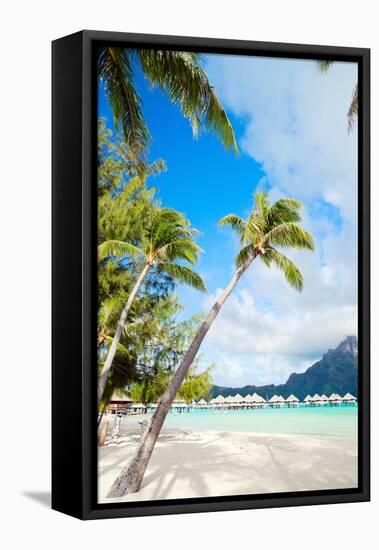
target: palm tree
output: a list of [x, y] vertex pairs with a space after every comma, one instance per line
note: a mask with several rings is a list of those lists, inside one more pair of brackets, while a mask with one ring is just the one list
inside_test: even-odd
[[127, 242], [112, 240], [107, 241], [99, 245], [98, 250], [99, 259], [128, 255], [141, 259], [143, 263], [143, 267], [131, 291], [120, 316], [114, 336], [98, 380], [98, 407], [102, 398], [109, 373], [133, 302], [146, 276], [153, 268], [166, 273], [175, 279], [178, 283], [186, 284], [201, 291], [206, 291], [205, 283], [199, 275], [188, 267], [176, 262], [183, 261], [193, 264], [197, 262], [198, 254], [201, 250], [194, 240], [198, 232], [192, 227], [182, 214], [173, 209], [157, 209], [140, 247]]
[[300, 292], [303, 287], [303, 277], [296, 265], [275, 247], [314, 250], [314, 241], [313, 236], [299, 225], [301, 218], [299, 211], [302, 206], [299, 201], [287, 198], [279, 200], [270, 205], [267, 194], [259, 192], [254, 194], [255, 205], [246, 221], [233, 213], [220, 220], [220, 225], [229, 225], [240, 236], [241, 248], [236, 258], [236, 264], [237, 270], [228, 285], [216, 300], [205, 319], [201, 324], [171, 381], [163, 395], [150, 423], [146, 428], [136, 452], [130, 463], [124, 468], [113, 484], [107, 496], [112, 497], [120, 497], [126, 494], [138, 491], [165, 418], [180, 387], [197, 354], [201, 344], [223, 305], [243, 274], [255, 259], [260, 258], [267, 267], [274, 265], [282, 271], [288, 283], [296, 290]]
[[202, 67], [201, 57], [198, 53], [162, 50], [131, 48], [106, 47], [101, 50], [98, 60], [98, 76], [104, 84], [106, 94], [113, 112], [116, 130], [122, 130], [126, 142], [135, 158], [136, 164], [143, 162], [144, 153], [151, 137], [142, 113], [141, 101], [135, 86], [135, 67], [139, 64], [149, 84], [158, 87], [167, 92], [172, 102], [178, 105], [183, 115], [188, 118], [195, 136], [203, 128], [214, 132], [226, 148], [238, 150], [233, 130], [227, 115], [222, 106]]
[[[348, 124], [348, 131], [351, 132], [353, 128], [354, 123], [358, 115], [358, 84], [356, 84], [353, 89], [351, 102], [350, 103], [347, 114]], [[319, 69], [322, 73], [326, 73], [329, 69], [333, 62], [328, 60], [318, 60], [317, 63]]]

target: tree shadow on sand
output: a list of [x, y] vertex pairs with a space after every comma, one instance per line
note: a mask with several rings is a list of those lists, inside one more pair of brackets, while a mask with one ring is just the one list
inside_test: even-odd
[[[265, 493], [324, 489], [354, 486], [355, 475], [357, 467], [355, 458], [348, 456], [344, 447], [339, 448], [339, 443], [330, 441], [327, 446], [317, 439], [312, 440], [312, 445], [304, 446], [303, 439], [279, 437], [262, 437], [250, 436], [243, 440], [230, 433], [216, 433], [206, 440], [196, 441], [193, 433], [184, 431], [179, 433], [163, 433], [159, 439], [160, 444], [155, 450], [139, 492], [133, 495], [128, 495], [125, 500], [158, 500], [170, 498], [202, 497], [238, 494], [261, 494]], [[117, 466], [125, 465], [125, 454], [118, 457]], [[226, 444], [220, 445], [220, 440]]]

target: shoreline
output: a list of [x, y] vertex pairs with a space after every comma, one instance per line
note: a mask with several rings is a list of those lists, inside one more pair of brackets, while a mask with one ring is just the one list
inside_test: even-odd
[[357, 438], [295, 434], [252, 432], [223, 431], [187, 428], [163, 428], [150, 461], [139, 492], [116, 499], [107, 499], [106, 495], [113, 482], [131, 457], [138, 443], [142, 430], [139, 417], [134, 417], [135, 422], [121, 425], [119, 445], [109, 445], [111, 427], [104, 447], [98, 449], [99, 503], [107, 503], [249, 494], [347, 488], [358, 487]]

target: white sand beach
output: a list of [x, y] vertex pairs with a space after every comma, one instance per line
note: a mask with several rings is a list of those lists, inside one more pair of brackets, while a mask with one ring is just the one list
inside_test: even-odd
[[262, 433], [230, 432], [173, 428], [163, 428], [146, 472], [140, 492], [118, 499], [107, 499], [106, 495], [113, 482], [133, 453], [140, 437], [142, 415], [123, 418], [118, 446], [108, 444], [99, 449], [99, 502], [132, 501], [217, 496], [328, 489], [352, 488], [357, 486], [357, 442], [355, 438], [323, 436]]

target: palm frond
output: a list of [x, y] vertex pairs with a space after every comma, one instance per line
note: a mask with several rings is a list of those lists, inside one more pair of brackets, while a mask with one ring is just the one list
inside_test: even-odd
[[224, 217], [218, 221], [218, 225], [222, 226], [229, 225], [233, 230], [234, 231], [242, 237], [244, 234], [245, 229], [246, 225], [246, 221], [244, 220], [240, 217], [234, 214], [229, 214]]
[[232, 149], [238, 154], [238, 147], [231, 124], [227, 115], [212, 87], [210, 87], [209, 101], [205, 119], [205, 124], [208, 129], [216, 134], [218, 138], [224, 145], [226, 149]]
[[260, 191], [255, 191], [253, 195], [254, 202], [257, 209], [259, 213], [262, 218], [265, 217], [267, 212], [269, 208], [269, 202], [268, 193]]
[[150, 320], [151, 322], [151, 317], [148, 315], [144, 315], [140, 317], [129, 322], [124, 325], [124, 334], [130, 337], [133, 338], [140, 333], [141, 327], [144, 327]]
[[163, 208], [157, 210], [153, 219], [150, 227], [148, 230], [149, 237], [156, 246], [158, 243], [166, 241], [176, 233], [178, 229], [184, 232], [188, 227], [188, 223], [182, 214], [174, 209]]
[[[129, 351], [123, 344], [119, 343], [118, 343], [116, 351], [116, 358], [120, 361], [130, 361], [130, 359], [134, 357], [133, 356]], [[111, 346], [113, 339], [112, 337], [108, 336], [107, 336], [106, 340], [109, 348]]]
[[220, 225], [230, 225], [240, 235], [242, 247], [235, 258], [237, 268], [241, 268], [249, 261], [259, 256], [264, 264], [270, 267], [273, 261], [284, 273], [289, 283], [298, 290], [302, 289], [303, 282], [301, 274], [293, 263], [271, 245], [292, 248], [314, 250], [315, 245], [313, 236], [298, 224], [302, 220], [299, 211], [302, 207], [301, 202], [295, 199], [287, 198], [282, 198], [271, 204], [267, 193], [256, 191], [254, 195], [254, 205], [246, 222], [234, 214], [227, 215], [219, 221]]
[[141, 65], [146, 76], [152, 86], [158, 86], [169, 94], [171, 101], [178, 105], [184, 116], [188, 118], [193, 130], [195, 137], [203, 126], [215, 133], [226, 148], [232, 148], [237, 152], [238, 148], [230, 121], [206, 75], [201, 66], [201, 57], [197, 53], [165, 50], [147, 50], [141, 49], [136, 52], [140, 59]]
[[301, 273], [295, 264], [283, 254], [271, 247], [266, 250], [266, 254], [260, 255], [261, 260], [267, 265], [269, 266], [273, 263], [282, 271], [287, 281], [293, 288], [299, 292], [303, 291], [303, 277]]
[[315, 247], [313, 235], [296, 223], [282, 223], [274, 227], [265, 234], [265, 242], [283, 247], [288, 247], [302, 249], [314, 250]]
[[144, 256], [143, 251], [130, 243], [117, 240], [108, 240], [98, 245], [98, 258], [101, 260], [112, 256], [117, 257], [121, 257], [127, 255], [134, 257], [137, 256]]
[[154, 258], [167, 260], [171, 260], [180, 259], [185, 260], [194, 265], [198, 260], [198, 255], [202, 250], [199, 246], [190, 239], [186, 238], [179, 238], [169, 242], [158, 249], [155, 253]]
[[351, 132], [353, 128], [356, 119], [358, 115], [358, 84], [356, 84], [353, 91], [352, 98], [348, 111], [347, 115], [348, 121], [348, 132]]
[[255, 244], [251, 243], [242, 248], [239, 252], [236, 257], [236, 265], [238, 268], [245, 264], [247, 260], [253, 256], [254, 254], [255, 248]]
[[266, 222], [266, 216], [261, 214], [256, 210], [252, 210], [250, 215], [247, 221], [243, 238], [243, 242], [251, 242], [256, 243], [261, 240], [264, 233]]
[[200, 275], [189, 268], [178, 264], [170, 263], [161, 263], [159, 269], [168, 273], [172, 277], [178, 282], [182, 284], [185, 284], [202, 292], [207, 292], [207, 288], [204, 281]]
[[301, 217], [298, 211], [303, 207], [301, 202], [294, 199], [285, 198], [287, 199], [280, 199], [273, 203], [267, 212], [267, 228], [268, 230], [276, 225], [284, 223], [295, 223], [301, 221]]
[[136, 91], [133, 81], [134, 77], [131, 63], [129, 50], [120, 48], [106, 47], [101, 51], [98, 61], [98, 73], [100, 78], [104, 84], [106, 94], [112, 109], [114, 120], [116, 130], [122, 130], [126, 143], [134, 153], [137, 160], [142, 162], [143, 153], [146, 148], [150, 138], [150, 134], [143, 117], [141, 109], [141, 101], [139, 96]]
[[144, 188], [146, 181], [145, 182], [146, 178], [142, 175], [133, 177], [128, 180], [126, 185], [122, 188], [122, 191], [123, 197], [125, 201], [129, 199], [139, 192]]
[[317, 61], [316, 61], [318, 68], [322, 73], [326, 73], [329, 69], [333, 62], [334, 61], [328, 60], [319, 60]]
[[127, 301], [129, 295], [123, 289], [116, 294], [108, 298], [102, 302], [99, 308], [98, 313], [98, 323], [101, 327], [105, 327], [111, 324], [116, 324], [118, 320]]
[[[152, 256], [159, 255], [164, 258], [166, 252], [166, 259], [172, 260], [175, 259], [175, 249], [178, 253], [178, 257], [186, 259], [194, 264], [197, 259], [197, 254], [201, 249], [195, 244], [193, 240], [199, 233], [196, 229], [191, 226], [186, 218], [181, 213], [171, 209], [160, 209], [154, 218], [150, 228], [148, 230], [148, 240], [150, 244], [150, 250], [149, 252]], [[185, 250], [187, 244], [187, 251]]]

